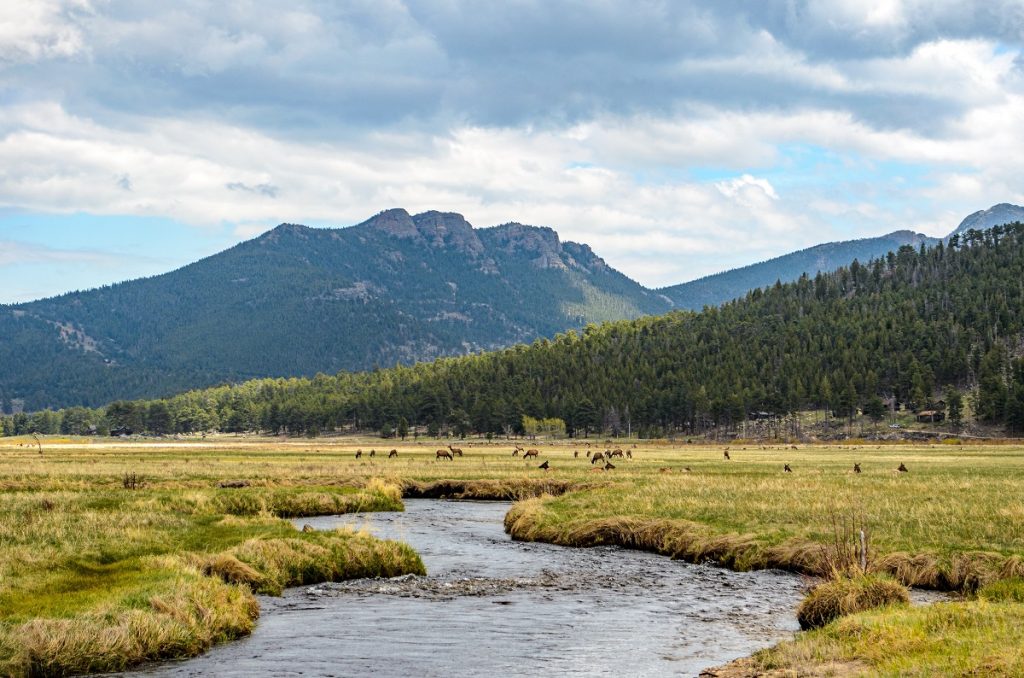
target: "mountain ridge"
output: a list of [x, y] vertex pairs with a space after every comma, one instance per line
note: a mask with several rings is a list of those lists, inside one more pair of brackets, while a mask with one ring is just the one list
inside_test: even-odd
[[668, 288], [649, 289], [616, 270], [586, 244], [562, 240], [553, 228], [513, 222], [477, 229], [456, 212], [429, 211], [414, 215], [397, 207], [345, 228], [313, 228], [288, 222], [230, 248], [164, 274], [0, 308], [0, 410], [98, 404], [121, 398], [157, 397], [182, 390], [262, 376], [299, 376], [365, 369], [497, 349], [597, 323], [719, 304], [754, 290], [858, 261], [865, 262], [907, 245], [933, 244], [939, 240], [905, 231], [854, 241], [829, 243]]

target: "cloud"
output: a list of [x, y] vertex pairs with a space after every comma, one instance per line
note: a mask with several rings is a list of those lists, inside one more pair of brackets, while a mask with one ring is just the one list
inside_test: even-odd
[[231, 191], [238, 191], [261, 195], [271, 198], [276, 198], [279, 191], [279, 187], [269, 184], [260, 184], [253, 186], [248, 185], [242, 182], [230, 182], [224, 186]]
[[30, 211], [160, 216], [203, 227], [226, 227], [242, 238], [284, 221], [337, 226], [355, 223], [389, 206], [460, 211], [478, 226], [515, 220], [553, 226], [565, 237], [590, 243], [611, 263], [648, 284], [670, 283], [834, 238], [864, 236], [909, 226], [937, 234], [950, 230], [964, 214], [1000, 201], [1024, 201], [1024, 82], [1021, 65], [1024, 11], [1019, 1], [885, 0], [868, 4], [851, 0], [738, 0], [474, 3], [367, 0], [341, 4], [308, 0], [267, 4], [256, 13], [248, 3], [40, 2], [21, 13], [0, 9], [0, 77], [6, 98], [0, 119], [0, 206]]

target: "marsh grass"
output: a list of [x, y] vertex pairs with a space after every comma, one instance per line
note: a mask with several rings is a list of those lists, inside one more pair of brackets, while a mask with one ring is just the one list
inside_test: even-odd
[[[153, 609], [151, 599], [169, 600], [173, 581], [200, 581], [249, 595], [250, 590], [274, 590], [332, 572], [320, 560], [342, 559], [316, 534], [299, 533], [280, 516], [349, 510], [378, 510], [399, 501], [400, 495], [519, 499], [505, 521], [513, 536], [570, 545], [620, 544], [697, 562], [711, 561], [740, 570], [771, 567], [824, 575], [829, 568], [824, 550], [835, 532], [826, 516], [862, 514], [870, 530], [870, 574], [887, 574], [904, 584], [977, 593], [977, 598], [925, 609], [892, 607], [845, 616], [755, 659], [764, 666], [795, 667], [812, 674], [826, 664], [891, 675], [914, 675], [910, 656], [933, 668], [931, 675], [973, 663], [1022, 674], [1012, 659], [1020, 644], [1024, 609], [1007, 580], [1024, 576], [1024, 449], [1019, 445], [799, 445], [730, 444], [731, 461], [723, 461], [722, 446], [642, 442], [611, 472], [594, 471], [584, 453], [609, 447], [600, 441], [535, 442], [541, 458], [527, 462], [511, 456], [512, 442], [461, 442], [466, 455], [452, 462], [432, 458], [441, 441], [397, 443], [366, 439], [299, 440], [216, 437], [201, 443], [45, 442], [46, 456], [0, 443], [0, 550], [1, 656], [14, 658], [20, 628], [29, 623], [51, 623]], [[349, 537], [340, 537], [355, 554], [346, 566], [369, 573], [382, 572]], [[355, 449], [398, 447], [399, 458], [354, 459]], [[125, 491], [122, 478], [133, 471], [146, 479], [144, 487]], [[155, 567], [155, 559], [184, 557], [173, 567]], [[232, 629], [244, 628], [241, 613], [232, 613]], [[222, 481], [237, 481], [245, 487], [219, 489]], [[551, 462], [548, 472], [536, 468], [544, 460]], [[904, 462], [910, 473], [894, 472]]]
[[[34, 465], [13, 450], [0, 448], [0, 597], [0, 675], [58, 675], [120, 670], [146, 660], [195, 655], [216, 643], [249, 633], [259, 609], [253, 593], [278, 593], [288, 586], [317, 581], [423, 572], [422, 562], [409, 547], [351, 532], [304, 533], [295, 529], [285, 517], [371, 510], [402, 510], [399, 487], [381, 481], [348, 485], [282, 482], [281, 475], [245, 489], [220, 489], [215, 477], [182, 479], [179, 462], [170, 473], [163, 469], [165, 462], [140, 458], [138, 451], [109, 458], [102, 451], [92, 460], [77, 452], [65, 457], [54, 450]], [[145, 483], [124, 483], [127, 474], [145, 471]]]
[[848, 575], [844, 573], [833, 577], [813, 587], [797, 609], [797, 618], [802, 629], [818, 628], [827, 624], [840, 617], [887, 605], [908, 605], [910, 601], [907, 589], [887, 575], [861, 574]]

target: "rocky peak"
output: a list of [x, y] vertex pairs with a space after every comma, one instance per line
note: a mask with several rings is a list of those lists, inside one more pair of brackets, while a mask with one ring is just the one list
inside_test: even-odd
[[1000, 225], [1024, 220], [1024, 207], [1007, 203], [1001, 203], [993, 206], [988, 209], [975, 212], [966, 217], [950, 235], [961, 234], [973, 229], [981, 231]]
[[513, 222], [487, 229], [490, 242], [494, 249], [506, 255], [530, 257], [532, 263], [539, 268], [567, 268], [562, 258], [562, 247], [556, 232], [548, 227], [536, 227]]
[[399, 238], [418, 238], [419, 234], [412, 218], [406, 210], [401, 208], [396, 208], [383, 211], [358, 226], [371, 229]]
[[430, 246], [438, 248], [443, 247], [453, 248], [471, 255], [479, 255], [483, 253], [484, 248], [479, 238], [471, 225], [459, 214], [434, 211], [429, 211], [412, 217], [412, 221], [419, 234]]
[[310, 228], [302, 225], [289, 223], [282, 223], [270, 231], [267, 232], [258, 238], [258, 241], [262, 243], [276, 243], [280, 241], [284, 238], [295, 237], [307, 240], [310, 236]]

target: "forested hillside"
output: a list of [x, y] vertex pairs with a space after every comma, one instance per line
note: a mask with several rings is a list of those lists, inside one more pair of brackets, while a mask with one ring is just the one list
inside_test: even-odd
[[169, 395], [186, 389], [262, 376], [294, 376], [364, 369], [500, 348], [586, 324], [664, 312], [672, 304], [607, 265], [585, 245], [561, 242], [553, 229], [512, 224], [476, 230], [458, 214], [431, 212], [412, 216], [403, 210], [388, 210], [360, 225], [342, 229], [317, 229], [284, 224], [262, 236], [168, 274], [0, 309], [0, 411], [11, 412], [15, 400], [28, 411], [64, 405], [100, 405], [115, 399]]
[[[164, 401], [112, 403], [101, 423], [118, 428], [164, 432], [214, 429], [314, 432], [343, 427], [389, 431], [413, 424], [461, 432], [518, 429], [524, 416], [564, 418], [571, 430], [626, 429], [662, 432], [736, 423], [755, 410], [779, 414], [809, 407], [827, 407], [841, 417], [889, 395], [924, 408], [948, 386], [971, 390], [978, 417], [1019, 432], [1024, 429], [1024, 225], [1019, 223], [981, 233], [974, 230], [931, 248], [903, 248], [880, 259], [751, 293], [720, 308], [614, 322], [497, 352], [371, 372], [301, 379], [266, 380], [188, 393]], [[75, 411], [76, 420], [101, 419], [99, 412]]]
[[[918, 247], [922, 244], [935, 245], [939, 239], [904, 230], [878, 237], [826, 243], [754, 264], [730, 270], [658, 290], [672, 300], [677, 309], [700, 310], [706, 306], [716, 306], [743, 296], [750, 290], [769, 286], [778, 281], [790, 283], [805, 274], [813, 276], [820, 272], [830, 272], [856, 261], [865, 262], [885, 255], [906, 245]], [[1007, 219], [1004, 224], [1015, 220]]]

